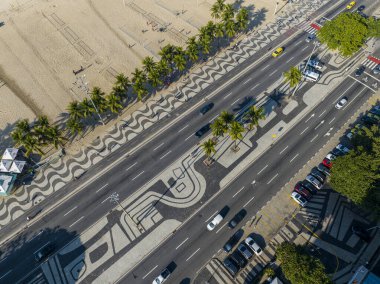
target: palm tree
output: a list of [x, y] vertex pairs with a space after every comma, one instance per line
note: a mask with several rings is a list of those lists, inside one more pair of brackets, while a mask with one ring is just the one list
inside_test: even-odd
[[159, 53], [160, 57], [165, 60], [170, 64], [172, 63], [176, 48], [174, 45], [168, 44], [162, 48]]
[[157, 67], [155, 67], [148, 75], [148, 79], [150, 84], [155, 88], [162, 84], [162, 81], [160, 79], [161, 75]]
[[289, 70], [283, 73], [284, 79], [285, 82], [289, 82], [291, 88], [293, 88], [297, 86], [300, 82], [302, 78], [302, 74], [300, 70], [296, 67], [292, 66]]
[[218, 0], [212, 5], [211, 10], [211, 16], [216, 19], [222, 18], [221, 17], [222, 13], [225, 8], [225, 0]]
[[71, 119], [78, 120], [83, 117], [82, 112], [81, 106], [78, 101], [72, 101], [74, 102], [70, 102], [69, 105], [67, 109], [69, 113]]
[[62, 134], [61, 130], [59, 130], [58, 126], [51, 126], [49, 130], [47, 134], [47, 135], [49, 139], [50, 143], [52, 143], [55, 148], [58, 149], [58, 146], [62, 146], [64, 145], [64, 141], [66, 141], [66, 138], [63, 137]]
[[228, 130], [228, 125], [227, 127], [223, 120], [219, 118], [212, 123], [210, 127], [211, 127], [212, 133], [215, 137], [223, 136]]
[[126, 96], [126, 93], [125, 93], [123, 88], [120, 86], [114, 86], [112, 89], [111, 93], [112, 93], [120, 98], [121, 102]]
[[161, 74], [161, 78], [164, 78], [169, 75], [172, 71], [171, 67], [167, 60], [163, 59], [161, 59], [157, 64], [157, 69], [160, 74]]
[[265, 112], [263, 107], [258, 108], [255, 106], [251, 106], [248, 110], [245, 116], [249, 120], [248, 129], [251, 131], [253, 128], [258, 126], [260, 120], [265, 119]]
[[192, 62], [196, 62], [198, 60], [199, 56], [199, 46], [198, 42], [197, 42], [195, 37], [190, 37], [187, 42], [187, 46], [186, 51], [187, 56], [189, 57]]
[[147, 75], [154, 70], [154, 69], [156, 65], [156, 64], [153, 59], [154, 58], [147, 56], [149, 57], [145, 57], [143, 61], [142, 60], [143, 68], [144, 70]]
[[15, 126], [16, 130], [21, 132], [24, 135], [26, 135], [30, 133], [31, 132], [31, 128], [29, 124], [29, 120], [27, 119], [22, 119], [17, 122]]
[[236, 121], [233, 121], [230, 126], [229, 131], [230, 138], [236, 143], [234, 143], [234, 147], [235, 151], [237, 147], [237, 140], [239, 140], [243, 139], [243, 135], [244, 129], [243, 125]]
[[83, 129], [84, 127], [83, 123], [78, 120], [80, 119], [75, 119], [71, 117], [70, 117], [67, 122], [66, 125], [72, 135], [74, 135], [78, 133], [80, 134], [83, 133]]
[[22, 146], [24, 146], [26, 150], [25, 156], [26, 155], [28, 158], [30, 154], [34, 152], [38, 152], [41, 156], [42, 155], [45, 153], [41, 150], [40, 145], [40, 144], [37, 138], [38, 137], [36, 137], [32, 135], [28, 135], [24, 137], [24, 140]]
[[228, 22], [226, 21], [231, 20], [234, 18], [235, 9], [234, 11], [233, 4], [226, 4], [224, 7], [223, 11], [222, 12], [222, 18], [224, 22]]
[[220, 23], [216, 24], [214, 31], [214, 35], [218, 40], [218, 50], [219, 48], [220, 42], [220, 38], [224, 38], [225, 34], [225, 30], [224, 25], [223, 23]]
[[119, 113], [119, 111], [123, 108], [121, 104], [121, 98], [118, 96], [112, 93], [108, 95], [107, 94], [106, 98], [109, 108], [112, 113]]
[[108, 109], [107, 103], [105, 98], [104, 97], [105, 93], [101, 91], [101, 89], [97, 87], [94, 87], [90, 95], [91, 99], [96, 106], [99, 112], [99, 113], [103, 113], [107, 111]]
[[227, 127], [228, 128], [231, 123], [232, 123], [234, 119], [234, 115], [233, 114], [228, 112], [229, 111], [222, 111], [221, 114], [220, 114], [218, 119], [219, 119], [224, 123], [225, 127]]
[[47, 143], [49, 139], [48, 138], [48, 132], [50, 129], [51, 128], [50, 123], [47, 117], [48, 116], [43, 115], [38, 117], [35, 124], [33, 128], [34, 133], [36, 136], [39, 142], [40, 142], [43, 144]]
[[215, 152], [216, 154], [216, 148], [215, 150], [216, 142], [214, 140], [210, 139], [206, 140], [201, 146], [203, 149], [207, 157], [207, 158], [209, 162], [211, 157]]
[[238, 30], [241, 31], [245, 30], [248, 26], [249, 18], [249, 14], [247, 9], [243, 7], [238, 12], [236, 16], [236, 25]]
[[206, 55], [210, 53], [211, 41], [209, 36], [206, 35], [201, 37], [199, 43], [202, 48], [202, 53]]
[[176, 54], [173, 59], [173, 61], [179, 71], [182, 72], [186, 67], [186, 60], [184, 56], [184, 53], [179, 53], [181, 54]]
[[134, 92], [135, 92], [137, 96], [140, 101], [146, 96], [148, 92], [144, 85], [140, 83], [137, 83], [133, 85]]
[[144, 72], [137, 68], [136, 67], [134, 72], [132, 72], [133, 77], [132, 80], [133, 83], [141, 83], [145, 82], [146, 78], [146, 76]]
[[[118, 86], [122, 87], [124, 90], [124, 92], [127, 92], [129, 87], [131, 86], [131, 84], [128, 77], [126, 76], [122, 73], [121, 73], [116, 76], [116, 80], [115, 85]], [[100, 88], [94, 86], [93, 93], [95, 89], [98, 89], [100, 92]], [[101, 95], [103, 95], [105, 94], [101, 92]]]
[[224, 21], [225, 28], [225, 32], [228, 37], [231, 38], [236, 34], [236, 26], [235, 22], [231, 19]]
[[80, 104], [80, 106], [81, 112], [83, 117], [86, 118], [89, 116], [90, 116], [95, 113], [95, 111], [94, 107], [92, 103], [89, 99], [85, 98]]
[[12, 138], [16, 146], [23, 146], [26, 138], [27, 136], [31, 136], [32, 134], [32, 132], [29, 124], [29, 120], [27, 119], [22, 119], [24, 120], [19, 120], [16, 124], [14, 129], [11, 133], [10, 135]]

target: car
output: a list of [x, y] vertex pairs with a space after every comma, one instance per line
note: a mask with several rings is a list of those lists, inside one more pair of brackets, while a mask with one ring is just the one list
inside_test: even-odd
[[380, 64], [378, 64], [373, 70], [373, 74], [377, 75], [378, 74], [380, 73]]
[[315, 167], [311, 170], [310, 174], [316, 178], [322, 183], [324, 183], [326, 179], [326, 177], [324, 173], [320, 171], [319, 170], [317, 167]]
[[355, 134], [354, 133], [350, 131], [350, 132], [346, 134], [346, 136], [350, 141], [352, 139]]
[[272, 53], [272, 57], [275, 57], [273, 58], [277, 57], [283, 53], [284, 49], [283, 47], [279, 47]]
[[331, 174], [331, 172], [329, 168], [325, 166], [321, 163], [317, 166], [317, 167], [319, 171], [320, 171], [326, 176], [330, 176]]
[[48, 243], [36, 252], [35, 253], [35, 260], [38, 262], [42, 262], [47, 261], [50, 255], [53, 254], [54, 250], [55, 250], [55, 246], [53, 244], [49, 243]]
[[355, 72], [355, 77], [359, 77], [363, 74], [365, 70], [365, 66], [363, 65], [361, 65]]
[[297, 192], [298, 193], [307, 200], [310, 200], [312, 198], [312, 194], [305, 188], [299, 183], [297, 183], [294, 188], [294, 192]]
[[223, 247], [224, 251], [228, 253], [232, 250], [232, 249], [239, 241], [242, 235], [242, 230], [238, 230], [235, 234], [231, 236], [229, 240], [227, 241]]
[[214, 230], [217, 225], [221, 223], [220, 222], [224, 219], [222, 215], [220, 214], [216, 215], [211, 221], [211, 222], [208, 223], [207, 228], [210, 231]]
[[349, 100], [345, 97], [344, 97], [340, 99], [335, 106], [336, 109], [341, 109], [348, 101]]
[[332, 168], [332, 161], [326, 158], [324, 158], [322, 162], [322, 164], [326, 167], [330, 169]]
[[305, 179], [314, 185], [317, 189], [321, 189], [323, 184], [317, 179], [311, 175], [307, 175]]
[[247, 237], [244, 241], [247, 246], [257, 255], [261, 255], [263, 251], [262, 250], [260, 246], [255, 242], [253, 238], [249, 236], [250, 237]]
[[356, 4], [356, 2], [355, 1], [351, 1], [346, 7], [347, 10], [349, 10], [353, 8]]
[[336, 156], [331, 153], [330, 153], [326, 155], [326, 158], [332, 161], [336, 159]]
[[301, 195], [296, 192], [293, 191], [291, 194], [291, 196], [295, 202], [299, 204], [302, 207], [306, 206], [307, 202], [307, 200], [301, 196]]
[[335, 148], [333, 148], [331, 152], [333, 155], [339, 157], [337, 156], [342, 156], [345, 154], [339, 150]]
[[152, 284], [160, 284], [166, 281], [169, 277], [171, 273], [170, 272], [168, 269], [169, 268], [165, 268], [160, 274], [159, 276], [158, 276], [154, 279]]
[[365, 9], [365, 6], [363, 5], [360, 6], [356, 9], [361, 12], [362, 11]]
[[361, 11], [357, 11], [358, 14], [364, 18], [367, 19], [370, 17]]
[[246, 260], [250, 260], [251, 259], [253, 255], [252, 253], [244, 243], [240, 243], [237, 249], [241, 254], [242, 255], [243, 255]]
[[201, 114], [203, 115], [207, 113], [207, 112], [213, 108], [214, 104], [215, 103], [210, 102], [212, 103], [209, 103], [201, 108], [200, 111]]
[[369, 112], [375, 115], [380, 116], [380, 109], [378, 109], [372, 108]]
[[211, 127], [210, 128], [211, 123], [209, 123], [207, 124], [197, 131], [195, 134], [197, 137], [201, 137], [202, 136], [209, 131]]
[[303, 180], [301, 183], [303, 187], [307, 189], [310, 193], [315, 194], [318, 192], [317, 188], [312, 184], [306, 180]]
[[370, 242], [371, 241], [371, 237], [369, 232], [361, 226], [355, 225], [350, 228], [353, 230], [351, 231], [361, 239], [366, 242]]
[[309, 34], [305, 40], [305, 41], [309, 43], [309, 42], [313, 41], [316, 37], [316, 35], [314, 34]]
[[335, 148], [337, 149], [345, 154], [349, 153], [350, 149], [341, 144], [338, 144]]
[[246, 216], [247, 212], [245, 209], [240, 210], [233, 218], [232, 218], [228, 224], [228, 227], [232, 229], [236, 227], [239, 222], [242, 221], [245, 216]]
[[242, 255], [241, 254], [238, 250], [235, 250], [230, 256], [237, 264], [239, 268], [244, 268], [247, 264], [248, 263], [245, 257]]
[[239, 270], [239, 268], [238, 264], [229, 256], [224, 259], [223, 264], [224, 266], [227, 270], [233, 277], [237, 274]]

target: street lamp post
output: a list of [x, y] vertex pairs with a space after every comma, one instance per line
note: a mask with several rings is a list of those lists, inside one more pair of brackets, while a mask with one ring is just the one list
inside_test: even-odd
[[98, 109], [93, 101], [89, 95], [89, 91], [88, 82], [85, 81], [86, 77], [86, 75], [81, 75], [83, 76], [77, 76], [76, 79], [77, 79], [75, 83], [73, 83], [73, 84], [78, 86], [86, 95], [91, 102], [102, 124], [105, 125], [104, 121], [99, 112]]

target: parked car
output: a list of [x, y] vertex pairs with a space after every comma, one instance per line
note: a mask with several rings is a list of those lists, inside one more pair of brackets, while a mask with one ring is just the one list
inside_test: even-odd
[[323, 184], [321, 182], [311, 175], [307, 175], [306, 178], [306, 180], [313, 184], [317, 189], [321, 189]]
[[207, 228], [210, 231], [214, 230], [215, 227], [223, 220], [223, 216], [220, 214], [216, 215], [211, 221], [211, 222], [208, 223]]
[[335, 148], [339, 150], [340, 151], [345, 154], [349, 153], [350, 149], [346, 147], [342, 144], [338, 144]]
[[326, 175], [324, 176], [330, 176], [331, 174], [331, 172], [329, 168], [325, 166], [321, 163], [322, 164], [319, 164], [317, 168], [318, 168], [318, 170], [322, 172], [324, 174]]
[[244, 242], [245, 242], [245, 243], [256, 255], [260, 255], [262, 254], [262, 250], [260, 246], [255, 242], [253, 238], [249, 236], [249, 237], [246, 238]]
[[376, 123], [380, 122], [380, 115], [378, 115], [370, 112], [365, 115], [371, 118], [372, 118], [378, 122]]
[[223, 247], [224, 251], [228, 253], [231, 251], [234, 246], [238, 243], [240, 239], [243, 234], [243, 230], [238, 230], [235, 234], [230, 237], [230, 238]]
[[341, 109], [348, 101], [349, 100], [345, 97], [342, 98], [336, 103], [335, 108], [337, 109]]
[[344, 153], [338, 149], [337, 148], [333, 148], [331, 151], [332, 154], [337, 157], [342, 156], [345, 154], [346, 153]]
[[291, 194], [291, 196], [295, 202], [299, 204], [299, 205], [303, 207], [307, 204], [307, 200], [301, 196], [301, 195], [296, 192], [293, 191]]
[[224, 267], [225, 267], [230, 274], [234, 277], [238, 273], [239, 269], [239, 267], [237, 263], [230, 257], [226, 257], [223, 262]]
[[252, 258], [252, 256], [253, 256], [251, 252], [248, 248], [244, 243], [240, 243], [238, 247], [238, 251], [248, 260]]
[[355, 225], [353, 226], [352, 227], [352, 232], [356, 235], [361, 239], [366, 242], [370, 242], [371, 241], [371, 237], [369, 232], [367, 230], [360, 226]]
[[160, 274], [159, 276], [154, 279], [153, 284], [160, 284], [165, 282], [169, 277], [171, 273], [170, 272], [168, 269], [169, 268], [165, 268]]
[[48, 243], [36, 252], [35, 253], [35, 260], [38, 262], [42, 262], [47, 261], [50, 255], [54, 253], [55, 247], [52, 243]]
[[239, 222], [242, 221], [245, 216], [246, 216], [247, 212], [245, 209], [240, 210], [233, 218], [232, 218], [228, 224], [228, 227], [232, 229], [236, 227]]
[[310, 174], [316, 178], [323, 184], [325, 182], [326, 178], [325, 174], [320, 171], [319, 171], [317, 167], [315, 167], [311, 170]]
[[326, 158], [332, 161], [336, 159], [336, 156], [331, 153], [330, 153], [326, 155]]
[[241, 254], [238, 250], [236, 250], [230, 255], [233, 260], [234, 260], [236, 264], [237, 263], [239, 268], [244, 268], [247, 264], [248, 263], [245, 257], [242, 255]]
[[331, 160], [327, 158], [324, 158], [322, 162], [322, 164], [326, 167], [330, 169], [332, 168], [332, 164], [333, 165]]
[[209, 103], [204, 106], [200, 109], [200, 113], [203, 115], [207, 113], [207, 112], [213, 108], [214, 104], [215, 103], [210, 102], [212, 103]]
[[312, 194], [305, 188], [299, 183], [297, 183], [294, 188], [294, 192], [297, 192], [298, 193], [307, 200], [310, 200], [312, 198]]
[[376, 108], [372, 108], [369, 112], [375, 115], [380, 116], [380, 109]]
[[360, 6], [356, 9], [359, 11], [363, 11], [365, 8], [365, 6], [363, 5]]
[[315, 194], [318, 192], [317, 188], [312, 184], [306, 180], [303, 180], [301, 183], [303, 187], [307, 189], [307, 191], [308, 189], [310, 193]]
[[365, 70], [365, 66], [363, 65], [361, 65], [355, 72], [355, 77], [359, 77], [363, 74]]
[[305, 41], [309, 43], [309, 42], [313, 41], [316, 37], [316, 35], [314, 34], [309, 34], [305, 40]]
[[197, 131], [195, 134], [197, 137], [201, 137], [202, 136], [209, 131], [211, 127], [210, 126], [211, 124], [209, 123], [207, 124]]
[[380, 73], [380, 64], [378, 64], [373, 70], [373, 74], [377, 75], [378, 74]]
[[356, 5], [356, 1], [351, 1], [346, 7], [346, 9], [350, 10], [351, 9]]

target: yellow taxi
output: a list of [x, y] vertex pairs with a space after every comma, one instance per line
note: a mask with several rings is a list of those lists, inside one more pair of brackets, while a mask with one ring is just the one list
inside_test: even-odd
[[281, 54], [283, 53], [284, 49], [283, 47], [280, 47], [276, 49], [272, 54], [273, 57], [277, 57]]
[[356, 2], [354, 1], [350, 2], [346, 7], [346, 9], [350, 10], [352, 8], [356, 5]]

